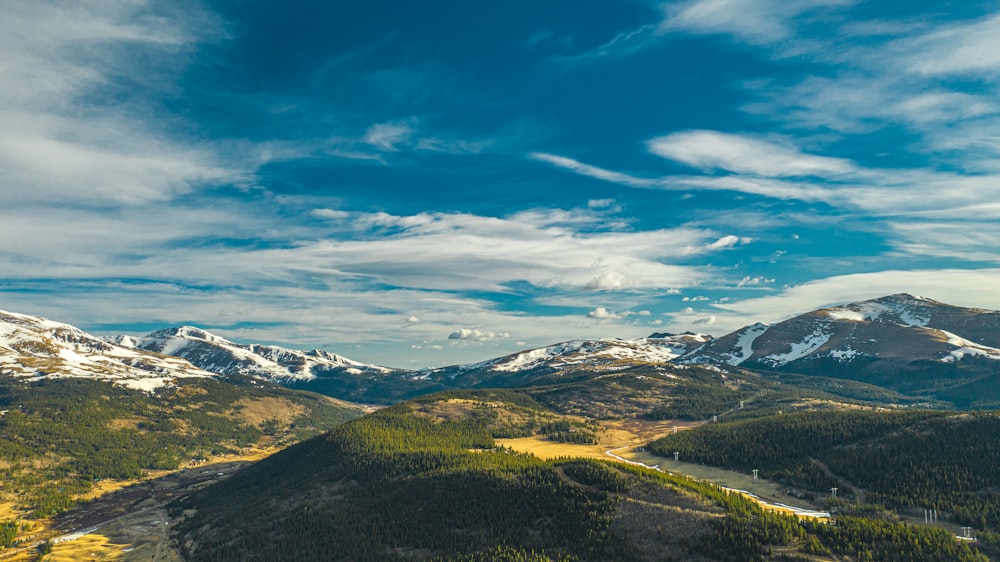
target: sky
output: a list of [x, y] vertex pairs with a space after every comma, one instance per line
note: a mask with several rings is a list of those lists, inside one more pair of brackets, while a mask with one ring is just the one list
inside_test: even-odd
[[6, 0], [0, 29], [0, 309], [44, 316], [99, 334], [141, 334], [168, 326], [196, 325], [239, 342], [326, 349], [361, 361], [404, 368], [434, 367], [483, 359], [571, 339], [608, 337], [639, 338], [655, 332], [697, 332], [721, 335], [755, 321], [774, 322], [817, 308], [905, 291], [955, 305], [1000, 309], [1000, 9], [995, 1], [878, 2], [842, 0], [508, 1]]

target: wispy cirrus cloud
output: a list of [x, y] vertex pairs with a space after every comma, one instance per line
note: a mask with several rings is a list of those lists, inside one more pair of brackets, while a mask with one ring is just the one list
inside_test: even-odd
[[0, 94], [0, 181], [4, 186], [0, 198], [9, 205], [35, 201], [136, 204], [165, 200], [215, 183], [244, 184], [252, 181], [253, 161], [234, 161], [219, 155], [223, 148], [209, 143], [180, 142], [163, 133], [140, 98], [116, 99], [117, 82], [125, 75], [152, 88], [164, 87], [186, 60], [183, 53], [197, 43], [225, 36], [223, 27], [213, 16], [195, 10], [170, 17], [154, 15], [148, 3], [132, 1], [49, 3], [16, 0], [5, 5], [0, 28], [0, 48], [5, 52], [0, 70], [5, 85]]
[[826, 157], [802, 152], [789, 142], [776, 142], [751, 135], [705, 131], [676, 133], [647, 142], [650, 152], [674, 161], [705, 168], [706, 175], [668, 175], [657, 177], [639, 177], [590, 165], [566, 157], [534, 153], [533, 158], [578, 174], [631, 187], [648, 189], [733, 191], [779, 199], [822, 202], [846, 210], [859, 210], [885, 216], [917, 215], [932, 211], [940, 213], [949, 209], [960, 210], [994, 201], [1000, 194], [1000, 176], [989, 174], [971, 175], [923, 168], [897, 169], [864, 168], [847, 159]]
[[790, 143], [710, 130], [692, 130], [679, 132], [649, 140], [646, 144], [649, 151], [656, 155], [707, 171], [721, 170], [764, 177], [794, 177], [811, 176], [832, 177], [856, 172], [856, 168], [849, 160], [806, 154]]
[[667, 15], [659, 28], [661, 32], [674, 31], [703, 34], [727, 34], [753, 44], [769, 44], [787, 39], [796, 35], [795, 20], [811, 11], [823, 8], [850, 6], [854, 0], [694, 0], [665, 8]]
[[744, 318], [755, 317], [767, 322], [779, 321], [808, 310], [897, 293], [904, 292], [962, 306], [1000, 308], [1000, 287], [995, 282], [1000, 271], [994, 268], [973, 270], [952, 268], [929, 270], [889, 270], [877, 272], [852, 274], [821, 279], [784, 289], [775, 294], [729, 303], [712, 305], [718, 310], [739, 314]]
[[974, 21], [959, 22], [915, 36], [901, 38], [890, 43], [889, 48], [894, 56], [907, 71], [921, 75], [936, 76], [969, 76], [993, 79], [1000, 78], [1000, 52], [997, 39], [1000, 35], [1000, 15], [990, 15]]

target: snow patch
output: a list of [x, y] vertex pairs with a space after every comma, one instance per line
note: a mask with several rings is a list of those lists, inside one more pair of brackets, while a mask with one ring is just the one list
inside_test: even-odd
[[735, 347], [735, 351], [724, 358], [724, 362], [734, 366], [738, 365], [752, 356], [753, 352], [752, 346], [755, 340], [765, 333], [769, 326], [759, 323], [746, 327], [740, 335]]
[[947, 337], [947, 344], [957, 347], [942, 358], [941, 361], [947, 363], [955, 362], [960, 360], [967, 356], [977, 356], [984, 357], [995, 360], [1000, 360], [1000, 349], [982, 345], [968, 340], [950, 332], [938, 330]]
[[854, 358], [859, 356], [863, 356], [864, 354], [850, 347], [844, 348], [846, 349], [832, 350], [830, 351], [829, 355], [834, 358], [842, 361], [846, 360], [850, 360]]
[[810, 354], [828, 342], [832, 335], [819, 328], [810, 334], [802, 341], [790, 344], [790, 351], [786, 353], [777, 355], [772, 355], [761, 358], [761, 361], [769, 363], [775, 366], [781, 366], [806, 356]]

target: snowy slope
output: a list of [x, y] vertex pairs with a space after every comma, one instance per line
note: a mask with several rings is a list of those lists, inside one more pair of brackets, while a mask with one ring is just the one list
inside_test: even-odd
[[122, 345], [182, 358], [207, 371], [227, 376], [236, 375], [249, 376], [283, 384], [312, 381], [318, 377], [336, 372], [354, 375], [391, 373], [392, 369], [360, 363], [322, 350], [298, 351], [275, 346], [254, 344], [238, 344], [196, 327], [185, 326], [160, 330], [143, 337], [117, 336], [108, 340]]
[[826, 365], [837, 363], [847, 366], [880, 361], [952, 363], [968, 355], [1000, 360], [1000, 312], [957, 307], [902, 293], [881, 298], [813, 311], [770, 326], [755, 324], [719, 338], [677, 360], [681, 363], [721, 363], [769, 369], [793, 368], [802, 369], [805, 363], [821, 361]]
[[172, 383], [179, 378], [196, 378], [213, 377], [213, 374], [197, 368], [184, 359], [164, 356], [142, 350], [107, 342], [70, 325], [52, 321], [39, 317], [0, 311], [0, 374], [29, 380], [47, 378], [85, 378], [109, 381], [128, 388], [151, 391]]
[[678, 335], [670, 334], [654, 334], [650, 337], [634, 340], [619, 339], [575, 340], [535, 349], [524, 351], [478, 363], [452, 366], [420, 372], [417, 376], [429, 380], [447, 381], [461, 378], [466, 380], [494, 378], [504, 374], [516, 375], [533, 371], [553, 372], [587, 370], [597, 373], [613, 372], [641, 364], [667, 364], [687, 351], [710, 340], [711, 336], [687, 333]]

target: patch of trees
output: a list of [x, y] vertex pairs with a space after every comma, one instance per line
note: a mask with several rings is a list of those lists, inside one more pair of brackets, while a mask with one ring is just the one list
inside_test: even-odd
[[911, 526], [857, 518], [829, 525], [804, 523], [790, 516], [764, 511], [753, 501], [710, 484], [628, 465], [592, 460], [546, 461], [493, 446], [489, 418], [472, 410], [464, 419], [441, 420], [414, 414], [411, 405], [404, 404], [376, 412], [271, 457], [221, 483], [170, 505], [172, 516], [189, 515], [175, 530], [175, 540], [187, 559], [199, 561], [236, 560], [283, 560], [293, 551], [297, 560], [432, 560], [536, 562], [551, 560], [648, 560], [611, 526], [623, 501], [642, 501], [629, 495], [647, 485], [661, 486], [717, 504], [726, 516], [713, 519], [712, 534], [686, 545], [692, 555], [715, 560], [749, 561], [766, 559], [772, 547], [794, 548], [812, 554], [842, 553], [860, 560], [986, 560], [945, 534]]
[[[257, 443], [262, 435], [260, 428], [242, 421], [232, 414], [233, 406], [241, 399], [272, 395], [273, 391], [249, 386], [237, 386], [212, 380], [187, 383], [181, 389], [164, 389], [156, 396], [114, 386], [104, 382], [79, 379], [44, 380], [29, 384], [0, 378], [0, 408], [7, 411], [0, 418], [0, 459], [9, 465], [0, 474], [6, 489], [15, 491], [36, 516], [52, 515], [73, 506], [76, 497], [90, 490], [94, 481], [102, 479], [138, 479], [150, 470], [175, 469], [188, 459], [238, 450]], [[309, 415], [323, 423], [333, 423], [338, 414], [350, 416], [346, 410], [316, 403], [310, 404]], [[315, 433], [330, 426], [311, 429]], [[286, 393], [296, 399], [299, 393]]]
[[672, 390], [672, 395], [668, 404], [655, 408], [649, 413], [648, 417], [658, 420], [667, 419], [673, 419], [694, 421], [705, 419], [737, 407], [740, 400], [749, 398], [753, 393], [736, 391], [719, 384], [687, 383], [675, 385]]
[[746, 472], [756, 467], [764, 477], [816, 490], [825, 490], [845, 481], [866, 491], [866, 500], [896, 508], [935, 508], [949, 519], [981, 529], [1000, 528], [1000, 491], [995, 487], [1000, 478], [1000, 418], [994, 413], [954, 414], [924, 411], [886, 412], [864, 411], [805, 412], [730, 423], [711, 424], [698, 429], [668, 436], [649, 445], [650, 451], [668, 457], [678, 450], [685, 459]]

